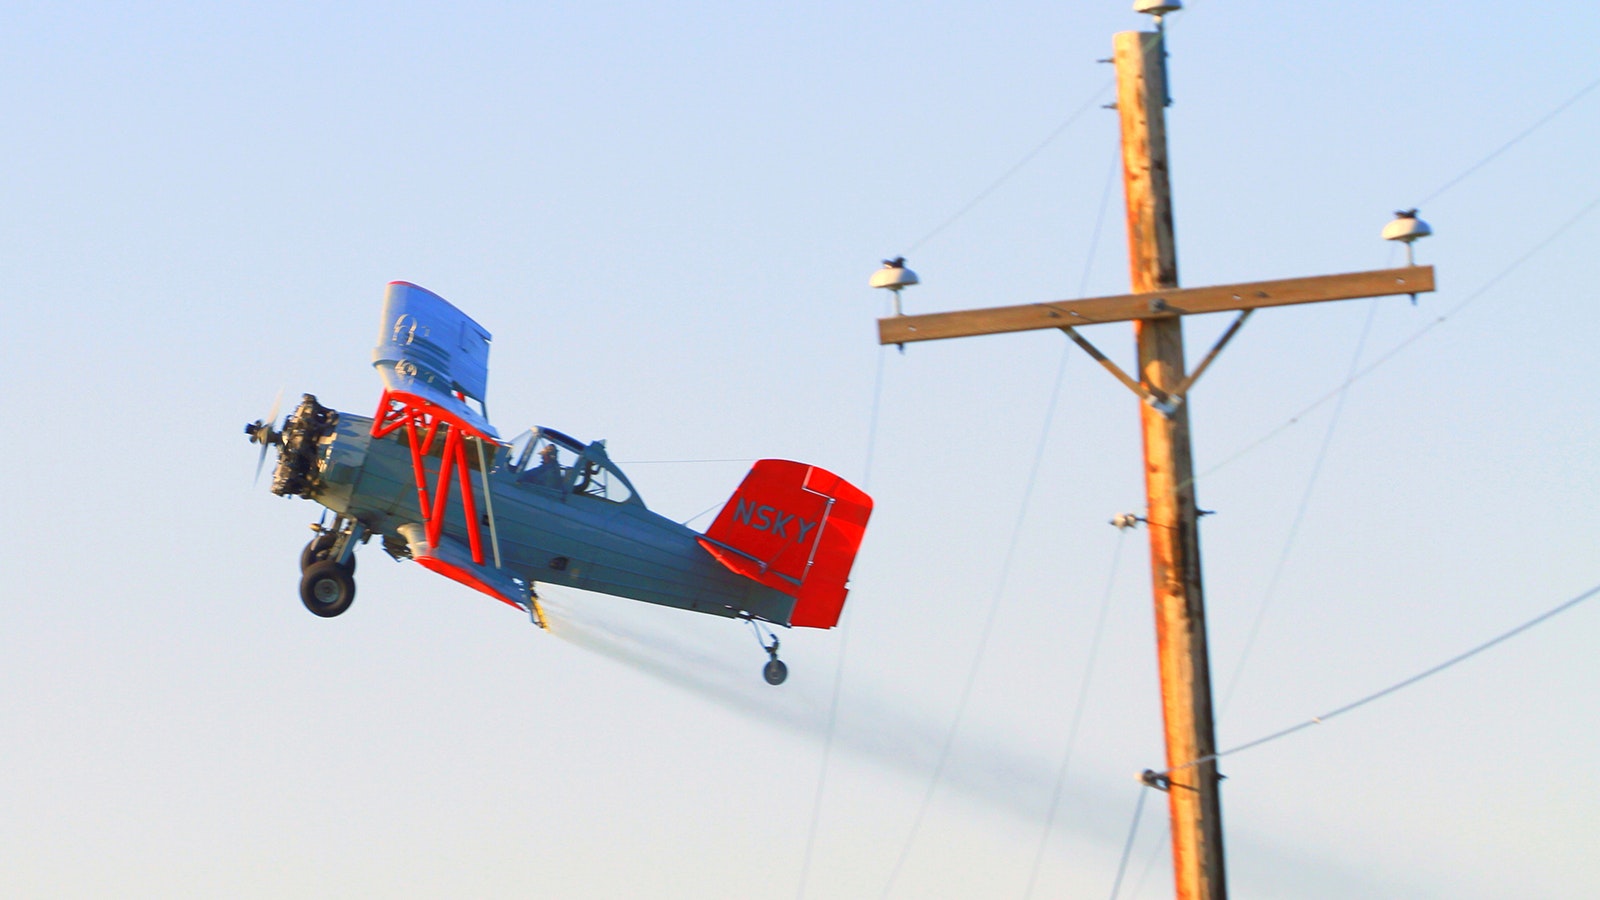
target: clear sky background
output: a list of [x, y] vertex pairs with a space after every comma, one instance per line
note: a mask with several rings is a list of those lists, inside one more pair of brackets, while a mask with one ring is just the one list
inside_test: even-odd
[[[925, 282], [904, 297], [913, 312], [1123, 293], [1127, 278], [1108, 57], [1113, 32], [1149, 27], [1126, 3], [352, 4], [9, 4], [0, 31], [0, 349], [9, 377], [0, 423], [0, 894], [15, 896], [1109, 897], [1147, 768], [1163, 764], [1144, 532], [1118, 533], [1107, 520], [1143, 507], [1136, 400], [1058, 334], [1041, 332], [880, 350], [873, 321], [888, 305], [866, 282], [881, 258], [904, 252]], [[1437, 234], [1416, 249], [1438, 272], [1438, 293], [1258, 313], [1194, 391], [1192, 409], [1210, 628], [1224, 748], [1323, 714], [1447, 659], [1600, 583], [1600, 403], [1594, 358], [1600, 90], [1472, 169], [1598, 77], [1592, 8], [1476, 2], [1195, 3], [1170, 21], [1171, 144], [1181, 280], [1191, 286], [1387, 267], [1404, 256], [1377, 236], [1393, 210], [1419, 204]], [[479, 594], [364, 548], [354, 609], [336, 621], [313, 618], [296, 599], [296, 558], [319, 508], [269, 494], [241, 430], [283, 390], [366, 416], [380, 392], [369, 362], [385, 282], [415, 281], [452, 300], [494, 332], [488, 409], [504, 434], [541, 423], [608, 444], [651, 507], [682, 522], [723, 501], [755, 457], [799, 458], [845, 474], [877, 498], [843, 629], [783, 634], [789, 684], [761, 683], [762, 652], [743, 626], [600, 596], [550, 591], [554, 635]], [[1236, 897], [1588, 897], [1600, 894], [1599, 601], [1592, 601], [1452, 670], [1326, 724], [1222, 760], [1229, 874]], [[1164, 796], [1145, 804], [1120, 896], [1168, 896]], [[1110, 324], [1087, 335], [1126, 363], [1131, 330]], [[1228, 320], [1188, 323], [1195, 360]]]

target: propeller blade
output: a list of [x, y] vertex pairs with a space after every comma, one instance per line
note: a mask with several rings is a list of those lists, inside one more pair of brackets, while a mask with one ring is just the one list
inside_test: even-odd
[[258, 484], [261, 473], [263, 469], [269, 446], [266, 442], [262, 443], [254, 478], [252, 485], [254, 486]]
[[[273, 427], [277, 422], [285, 389], [281, 386], [264, 420], [258, 420], [251, 439], [262, 444], [255, 473], [253, 485], [258, 484], [274, 433]], [[246, 431], [251, 432], [248, 425]]]

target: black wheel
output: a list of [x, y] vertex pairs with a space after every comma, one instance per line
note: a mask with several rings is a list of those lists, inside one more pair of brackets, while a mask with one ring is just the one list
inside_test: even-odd
[[786, 664], [780, 660], [774, 659], [764, 665], [763, 674], [767, 682], [772, 685], [780, 685], [786, 680], [788, 672]]
[[300, 585], [300, 593], [303, 604], [313, 613], [321, 617], [332, 617], [340, 615], [350, 607], [355, 595], [355, 583], [352, 572], [331, 561], [321, 560], [313, 563], [305, 570]]
[[[315, 536], [303, 549], [300, 562], [300, 566], [303, 572], [315, 562], [323, 560], [331, 550], [337, 539], [336, 535], [326, 533]], [[346, 568], [353, 575], [356, 565], [356, 558], [353, 552], [349, 558]]]

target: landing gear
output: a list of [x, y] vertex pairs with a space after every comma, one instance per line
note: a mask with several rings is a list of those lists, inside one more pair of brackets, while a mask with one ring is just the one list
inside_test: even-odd
[[786, 664], [778, 658], [779, 638], [774, 634], [770, 645], [762, 644], [769, 656], [769, 660], [763, 668], [763, 675], [768, 684], [775, 686], [782, 684], [787, 678], [788, 670]]
[[[338, 539], [337, 534], [325, 532], [316, 536], [306, 545], [301, 554], [300, 565], [302, 572], [318, 561], [329, 559]], [[347, 559], [346, 566], [353, 575], [356, 567], [356, 558], [353, 553]]]
[[367, 540], [371, 533], [359, 522], [339, 516], [331, 529], [317, 523], [311, 527], [318, 533], [303, 549], [300, 560], [301, 571], [300, 596], [307, 609], [319, 617], [330, 618], [342, 614], [350, 607], [355, 595], [354, 575], [356, 564], [354, 544]]
[[[770, 658], [763, 668], [763, 676], [768, 684], [776, 686], [785, 682], [788, 674], [788, 666], [778, 658], [779, 642], [777, 635], [767, 628], [752, 615], [746, 612], [739, 612], [738, 616], [750, 625], [758, 642]], [[766, 640], [770, 636], [770, 645]]]
[[301, 600], [308, 610], [320, 617], [330, 618], [340, 615], [350, 607], [355, 595], [355, 583], [352, 571], [330, 560], [319, 560], [305, 569], [300, 584]]

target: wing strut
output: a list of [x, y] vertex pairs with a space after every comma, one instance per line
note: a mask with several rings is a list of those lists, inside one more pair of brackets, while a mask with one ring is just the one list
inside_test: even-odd
[[[449, 410], [423, 397], [402, 391], [386, 390], [380, 401], [371, 432], [373, 439], [382, 439], [404, 428], [410, 450], [419, 503], [428, 543], [436, 547], [443, 533], [451, 486], [451, 476], [455, 475], [460, 487], [466, 534], [473, 564], [484, 565], [482, 530], [470, 477], [470, 467], [465, 442], [470, 439], [478, 443], [478, 459], [488, 513], [496, 569], [501, 564], [483, 443], [495, 439]], [[425, 457], [438, 455], [438, 473], [433, 488], [429, 488]], [[442, 447], [435, 451], [442, 433]]]
[[489, 528], [491, 547], [493, 551], [494, 562], [497, 569], [502, 567], [501, 557], [491, 491], [488, 479], [488, 466], [485, 454], [483, 437], [476, 437], [475, 441], [486, 508], [486, 516]]

